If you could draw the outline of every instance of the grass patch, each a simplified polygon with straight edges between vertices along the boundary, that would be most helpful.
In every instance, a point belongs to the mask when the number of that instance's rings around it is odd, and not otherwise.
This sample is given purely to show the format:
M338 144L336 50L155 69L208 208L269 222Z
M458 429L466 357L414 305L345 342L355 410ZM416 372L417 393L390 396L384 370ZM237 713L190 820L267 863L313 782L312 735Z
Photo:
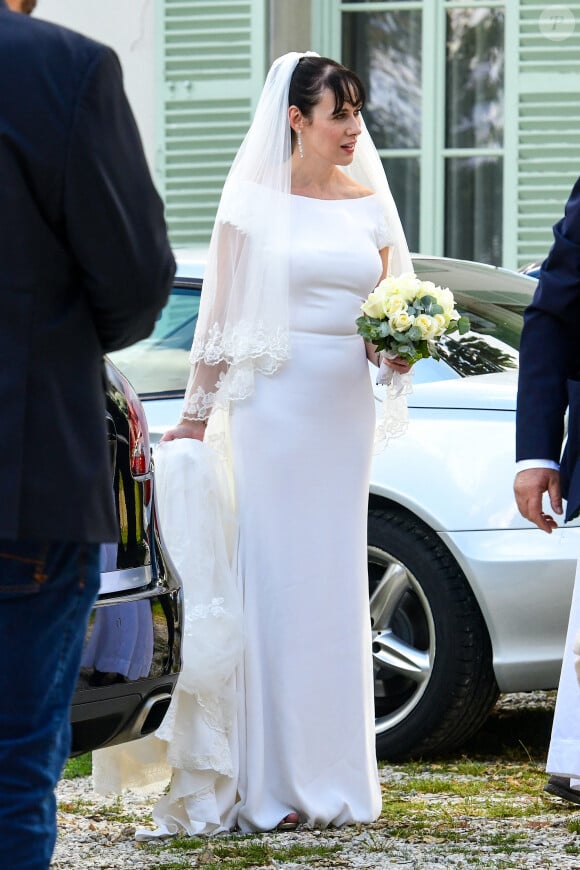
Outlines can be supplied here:
M207 838L193 837L177 837L167 841L164 845L164 848L181 850L182 851L194 851L201 850L207 846Z
M73 758L69 758L65 766L62 776L62 778L68 780L91 775L92 771L92 753L87 753Z
M192 866L188 861L183 862L164 862L156 865L156 870L189 870Z
M541 792L545 779L545 773L535 766L502 766L501 769L488 765L475 775L460 772L460 766L450 766L434 765L427 775L405 777L400 784L399 791L404 789L405 793L430 794L446 794L460 797L481 796L492 793L513 794L521 796L526 794L535 797ZM441 771L441 776L432 776L434 770Z
M526 852L524 832L494 832L487 839L481 829L482 822L507 822L519 820L527 827L527 819L535 817L544 818L553 810L542 794L545 773L542 766L528 762L520 765L511 764L458 762L447 763L440 761L431 765L414 763L400 768L404 774L397 782L386 785L383 795L383 813L380 821L381 833L393 838L411 842L445 843L447 850L466 851L466 842L477 830L477 852L481 846L491 847L497 853L510 853L519 848ZM467 858L474 842L467 849ZM580 834L580 819L577 828Z
M478 842L481 844L493 847L510 848L510 849L523 843L528 838L522 833L508 833L499 832L489 835L485 835L478 837Z
M69 801L58 803L58 809L62 812L81 815L96 821L103 821L116 822L130 825L136 823L135 815L127 812L124 807L122 797L119 795L112 804L96 804L88 800L79 798Z
M61 802L58 805L58 810L62 812L71 814L88 815L94 810L94 805L89 801L81 798L77 798L71 801Z
M209 846L201 853L201 860L197 861L197 866L203 866L204 870L245 870L245 868L259 867L271 865L272 851L266 846L260 843L247 843L237 848Z
M298 858L326 858L338 854L343 850L341 845L330 846L316 845L311 846L296 844L289 847L274 850L274 855L275 859L280 861L292 861Z
M473 816L493 820L498 820L521 819L534 816L542 815L545 810L545 804L541 799L518 805L512 803L499 800L495 801L486 800L482 803L478 802L474 808L476 811Z
M198 852L196 866L203 866L204 870L245 870L249 868L275 866L281 863L294 861L305 858L314 863L318 860L325 863L331 856L337 856L342 850L342 846L310 845L299 843L282 846L273 845L260 839L256 840L254 835L230 837L227 841L219 840L209 842L198 838L181 838L172 841L165 847L172 850L188 852L190 862L193 858L192 851ZM190 863L182 866L192 866Z
M91 814L91 818L101 821L108 821L129 824L135 823L135 816L127 812L124 807L122 796L118 795L112 804L103 804L99 805L98 809Z
M572 844L568 844L564 846L564 852L569 855L579 855L580 853L580 847L577 846Z
M405 791L421 794L444 794L460 796L480 795L482 791L486 787L485 784L478 781L465 781L453 779L434 778L430 779L426 778L411 778L405 782Z

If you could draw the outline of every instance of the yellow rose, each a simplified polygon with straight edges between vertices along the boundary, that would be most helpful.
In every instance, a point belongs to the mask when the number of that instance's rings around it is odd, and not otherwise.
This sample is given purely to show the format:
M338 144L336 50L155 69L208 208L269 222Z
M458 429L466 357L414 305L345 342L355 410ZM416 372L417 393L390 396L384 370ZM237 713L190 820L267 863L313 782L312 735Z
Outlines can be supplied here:
M384 300L388 299L396 292L396 288L391 277L387 277L380 282L374 292Z
M400 298L406 302L410 302L415 298L417 289L419 282L414 273L406 273L398 277L389 276L381 281L376 290L383 294L385 298Z
M403 273L396 281L399 293L405 301L412 302L416 297L420 283L415 274L413 273Z
M410 315L404 310L398 312L388 319L392 329L398 332L405 332L412 326L416 319L414 316Z
M421 331L421 338L426 340L434 338L437 334L438 328L438 324L434 318L426 314L421 314L415 318L414 325Z
M380 293L373 291L369 295L366 301L360 306L363 313L370 317L382 319L384 316L383 300Z
M429 295L437 299L437 291L441 288L437 288L435 284L431 281L421 281L420 286L421 296Z
M433 316L433 318L437 325L436 337L442 334L446 329L449 324L449 320L445 316L444 314L437 314Z
M398 295L394 295L386 298L383 302L383 306L384 314L389 317L402 311L406 311L407 305L403 298Z
M451 319L455 304L453 294L449 288L444 288L437 286L434 290L433 294L436 298L437 302L443 309L444 313L448 320Z

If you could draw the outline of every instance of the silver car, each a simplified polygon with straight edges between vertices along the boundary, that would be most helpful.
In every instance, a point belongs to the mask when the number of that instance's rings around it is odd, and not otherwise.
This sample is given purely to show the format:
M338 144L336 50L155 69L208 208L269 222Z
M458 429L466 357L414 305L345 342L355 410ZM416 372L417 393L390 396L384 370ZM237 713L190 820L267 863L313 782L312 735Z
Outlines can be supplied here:
M522 313L536 286L533 278L482 264L417 255L413 262L418 276L453 289L459 309L471 319L470 333L447 336L439 361L424 359L415 366L414 390L409 399L409 430L374 458L369 499L368 534L370 614L373 628L377 752L380 758L393 760L439 752L465 741L482 724L499 694L557 687L577 555L580 551L580 529L577 521L549 536L522 520L513 497L516 385ZM203 251L182 253L175 289L151 339L112 356L135 385L145 405L153 442L177 421L188 373L188 353L197 315L203 276ZM377 414L381 412L382 387L375 387Z

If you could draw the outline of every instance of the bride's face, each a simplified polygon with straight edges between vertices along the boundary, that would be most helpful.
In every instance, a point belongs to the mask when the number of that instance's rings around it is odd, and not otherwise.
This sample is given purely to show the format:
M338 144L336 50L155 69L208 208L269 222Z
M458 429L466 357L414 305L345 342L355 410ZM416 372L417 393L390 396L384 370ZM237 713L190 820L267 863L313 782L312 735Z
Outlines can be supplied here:
M326 160L335 165L349 165L353 159L357 139L361 131L360 109L346 101L338 113L335 112L335 100L334 93L329 89L325 89L320 100L314 108L310 119L305 119L302 128L302 132L304 156L310 158L315 157Z

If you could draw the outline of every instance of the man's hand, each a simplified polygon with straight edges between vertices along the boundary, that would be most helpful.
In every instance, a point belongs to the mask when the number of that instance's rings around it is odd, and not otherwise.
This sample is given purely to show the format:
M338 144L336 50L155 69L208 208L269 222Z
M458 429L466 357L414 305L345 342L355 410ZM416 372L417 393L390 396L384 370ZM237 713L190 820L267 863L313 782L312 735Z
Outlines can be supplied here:
M531 468L520 471L516 476L514 483L514 492L518 508L522 516L537 525L540 529L550 534L558 525L554 517L542 511L542 497L544 492L548 492L552 509L557 515L563 513L559 471L551 468Z

